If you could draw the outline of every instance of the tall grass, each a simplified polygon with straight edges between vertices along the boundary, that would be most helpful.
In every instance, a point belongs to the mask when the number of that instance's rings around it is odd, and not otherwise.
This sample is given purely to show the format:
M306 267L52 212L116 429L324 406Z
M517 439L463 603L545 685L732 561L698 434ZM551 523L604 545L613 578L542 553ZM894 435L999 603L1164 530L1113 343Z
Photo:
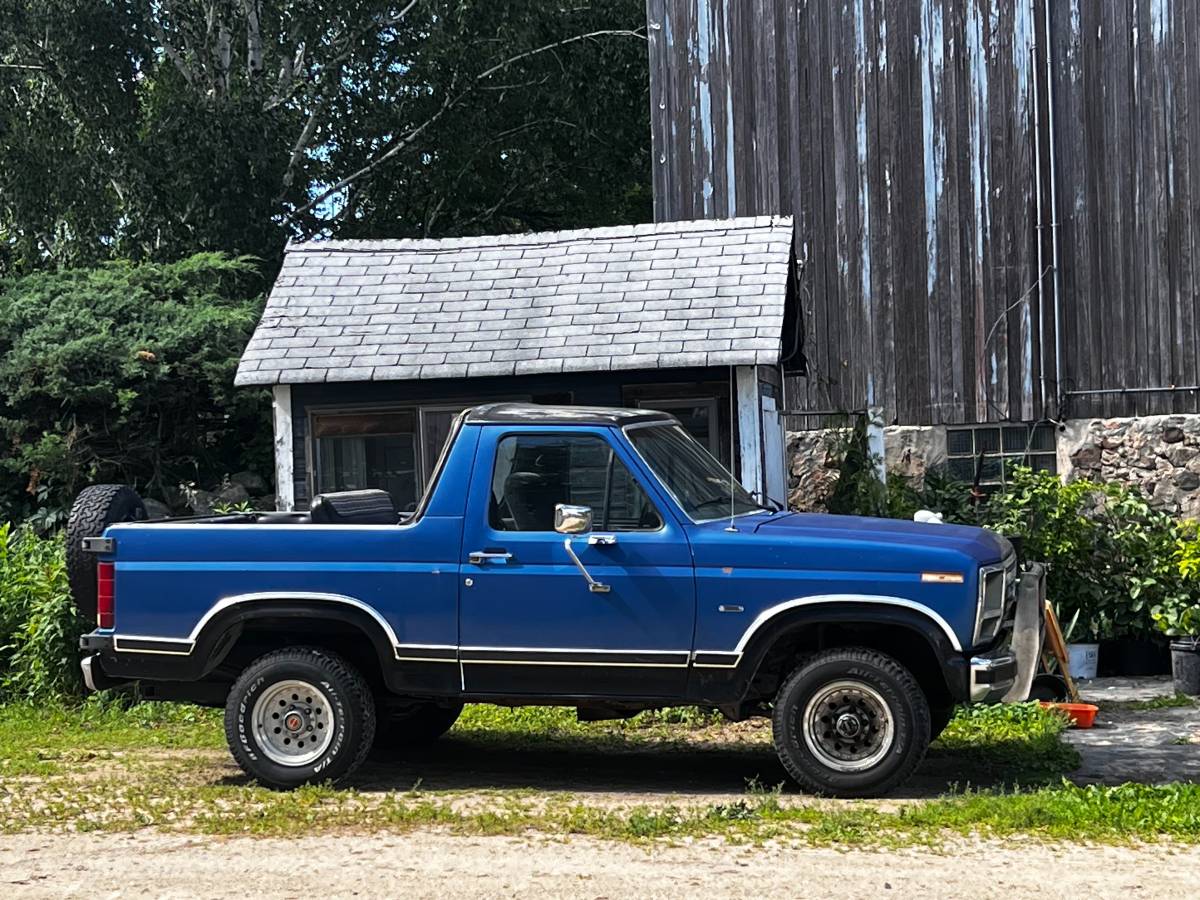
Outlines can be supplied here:
M0 702L23 701L41 702L80 695L82 687L78 664L77 640L88 625L78 616L69 594L63 545L60 539L40 537L30 529L3 524L0 528Z

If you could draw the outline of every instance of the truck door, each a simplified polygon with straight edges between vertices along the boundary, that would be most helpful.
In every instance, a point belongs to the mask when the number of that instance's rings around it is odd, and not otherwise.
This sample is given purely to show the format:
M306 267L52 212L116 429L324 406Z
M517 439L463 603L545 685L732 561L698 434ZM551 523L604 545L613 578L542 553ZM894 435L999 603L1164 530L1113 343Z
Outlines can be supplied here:
M575 696L681 697L685 691L695 623L695 585L691 551L685 534L662 501L659 488L605 427L560 429L497 425L484 428L477 452L464 529L460 615L460 655L467 694ZM553 530L555 506L561 503L592 508L593 532L570 538ZM579 562L578 567L564 544L568 539Z

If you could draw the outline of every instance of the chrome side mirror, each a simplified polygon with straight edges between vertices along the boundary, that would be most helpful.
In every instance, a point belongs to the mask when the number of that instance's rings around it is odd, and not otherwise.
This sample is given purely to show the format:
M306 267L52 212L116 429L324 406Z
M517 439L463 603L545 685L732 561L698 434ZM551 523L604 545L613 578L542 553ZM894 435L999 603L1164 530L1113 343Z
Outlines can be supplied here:
M593 522L593 512L591 508L586 506L567 504L556 504L554 516L554 530L559 533L568 535L583 534L591 531Z

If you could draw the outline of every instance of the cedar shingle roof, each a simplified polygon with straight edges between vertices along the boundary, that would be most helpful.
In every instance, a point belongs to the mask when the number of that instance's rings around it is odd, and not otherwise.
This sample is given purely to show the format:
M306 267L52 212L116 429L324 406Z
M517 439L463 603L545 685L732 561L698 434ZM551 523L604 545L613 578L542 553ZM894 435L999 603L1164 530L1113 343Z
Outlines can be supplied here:
M237 385L437 378L737 364L775 364L779 359L792 235L792 219L762 217L441 240L337 241L291 245L261 320L238 365Z

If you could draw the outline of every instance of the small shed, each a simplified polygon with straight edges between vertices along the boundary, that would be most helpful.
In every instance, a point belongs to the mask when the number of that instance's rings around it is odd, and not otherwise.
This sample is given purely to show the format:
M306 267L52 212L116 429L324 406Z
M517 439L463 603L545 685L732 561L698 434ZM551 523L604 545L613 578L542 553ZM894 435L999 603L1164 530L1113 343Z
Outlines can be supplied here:
M669 411L720 460L732 466L747 489L781 502L786 500L783 427L784 373L802 369L800 317L796 316L791 218L762 217L438 240L357 240L291 244L257 328L240 361L235 384L273 389L276 489L281 510L306 504L316 492L374 487L390 491L399 509L411 508L421 495L455 415L467 406L500 400L651 408Z

